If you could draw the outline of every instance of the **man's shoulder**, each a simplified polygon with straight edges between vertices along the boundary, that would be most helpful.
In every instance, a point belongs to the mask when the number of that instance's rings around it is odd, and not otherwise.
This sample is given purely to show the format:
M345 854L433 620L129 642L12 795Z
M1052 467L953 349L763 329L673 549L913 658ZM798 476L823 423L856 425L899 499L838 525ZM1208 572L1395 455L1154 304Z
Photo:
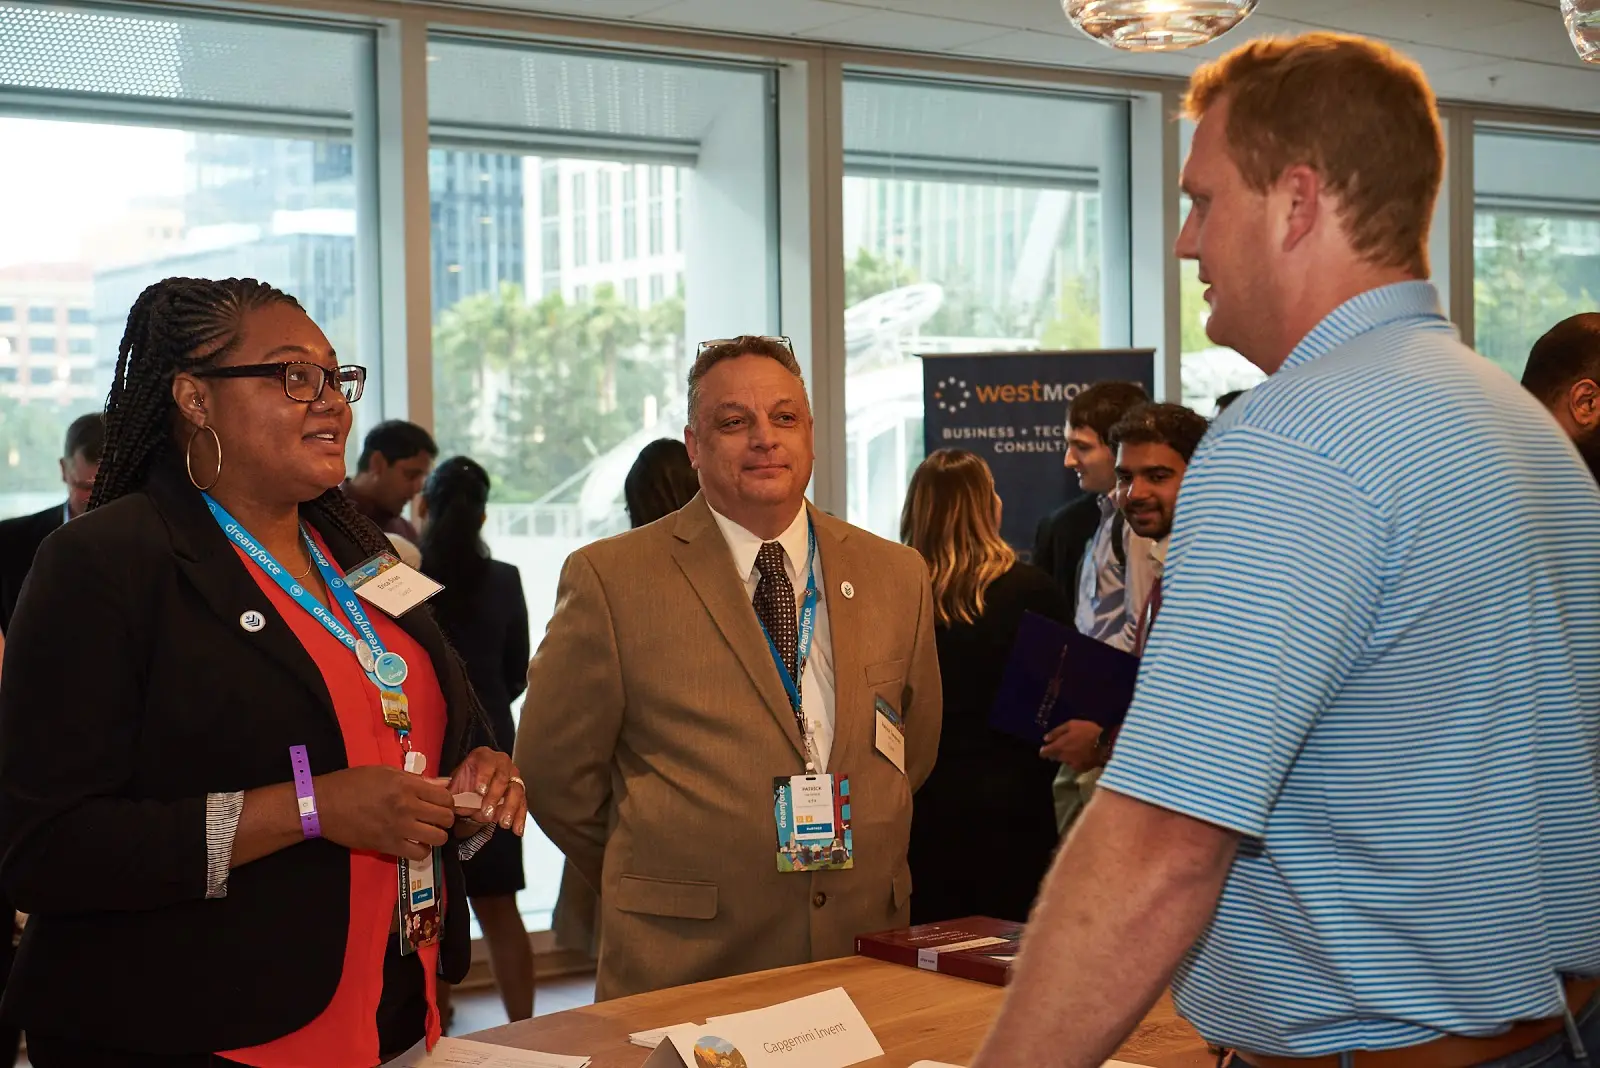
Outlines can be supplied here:
M64 504L57 504L37 512L0 520L0 538L13 538L41 530L48 531L63 523Z
M1056 532L1083 530L1091 531L1100 524L1103 517L1097 495L1085 493L1050 512L1041 521L1041 528Z

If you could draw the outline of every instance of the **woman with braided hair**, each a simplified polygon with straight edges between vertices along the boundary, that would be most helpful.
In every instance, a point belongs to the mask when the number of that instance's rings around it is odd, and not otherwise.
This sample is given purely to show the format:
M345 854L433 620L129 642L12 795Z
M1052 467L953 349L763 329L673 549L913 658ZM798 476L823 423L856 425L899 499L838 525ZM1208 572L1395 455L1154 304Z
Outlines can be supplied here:
M390 549L382 534L339 494L352 408L364 388L364 368L339 365L329 342L291 296L255 281L170 278L147 288L131 309L107 406L105 452L89 513L45 541L12 622L0 692L0 885L30 919L0 1014L25 1030L35 1066L256 1065L265 1068L368 1068L440 1035L434 984L463 977L471 952L461 860L495 829L520 835L527 812L522 781L507 755L469 746L479 708L461 666L426 607L377 608L345 576Z

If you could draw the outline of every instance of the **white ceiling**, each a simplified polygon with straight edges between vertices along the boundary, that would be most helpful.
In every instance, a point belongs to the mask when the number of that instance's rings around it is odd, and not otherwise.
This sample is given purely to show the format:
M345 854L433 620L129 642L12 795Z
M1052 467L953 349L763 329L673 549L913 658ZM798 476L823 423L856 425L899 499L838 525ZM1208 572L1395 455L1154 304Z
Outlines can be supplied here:
M1250 35L1291 34L1322 27L1357 32L1389 41L1422 62L1441 98L1600 112L1600 66L1586 66L1577 58L1566 36L1557 0L1262 0L1255 14L1238 30L1209 46L1183 53L1134 55L1110 50L1084 37L1067 22L1057 0L469 0L474 5L683 28L1122 72L1180 75Z

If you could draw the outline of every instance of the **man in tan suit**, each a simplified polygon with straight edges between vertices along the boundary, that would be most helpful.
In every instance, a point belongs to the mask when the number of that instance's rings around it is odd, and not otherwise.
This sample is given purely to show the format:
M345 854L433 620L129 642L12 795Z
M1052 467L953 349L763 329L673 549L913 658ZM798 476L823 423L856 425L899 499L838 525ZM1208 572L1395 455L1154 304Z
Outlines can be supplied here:
M857 934L906 924L911 887L906 858L913 795L935 762L942 705L927 568L916 552L830 518L803 498L813 467L813 421L798 365L785 341L750 336L704 345L689 376L688 445L703 491L679 513L573 553L563 569L554 616L532 663L515 756L528 781L530 813L600 895L602 937L595 997L600 999L850 954ZM850 870L780 872L773 780L806 774L808 762L821 774L848 778L854 850ZM876 746L879 698L904 721L904 772ZM813 572L818 593L809 655L804 655L805 594Z

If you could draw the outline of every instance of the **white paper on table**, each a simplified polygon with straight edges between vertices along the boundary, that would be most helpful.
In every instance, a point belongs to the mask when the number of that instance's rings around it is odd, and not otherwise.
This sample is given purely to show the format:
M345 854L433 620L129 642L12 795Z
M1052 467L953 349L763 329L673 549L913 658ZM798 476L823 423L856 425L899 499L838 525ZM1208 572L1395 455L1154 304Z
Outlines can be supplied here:
M631 1044L645 1048L656 1049L664 1039L669 1031L681 1028L700 1026L692 1023L683 1023L668 1027L638 1032L629 1035L629 1040Z
M389 1064L397 1068L587 1068L590 1062L588 1057L558 1055L461 1039L445 1037L440 1039L431 1053L426 1050L425 1043L421 1042Z
M909 1068L960 1068L960 1066L951 1065L940 1062L929 1061L925 1060L913 1063ZM1104 1063L1103 1068L1145 1068L1145 1066L1134 1065L1130 1063L1112 1060Z
M701 1062L696 1048L704 1045L709 1056L739 1056L749 1068L844 1068L883 1055L883 1050L844 988L837 988L761 1009L708 1019L705 1024L671 1028L644 1068L693 1068Z

